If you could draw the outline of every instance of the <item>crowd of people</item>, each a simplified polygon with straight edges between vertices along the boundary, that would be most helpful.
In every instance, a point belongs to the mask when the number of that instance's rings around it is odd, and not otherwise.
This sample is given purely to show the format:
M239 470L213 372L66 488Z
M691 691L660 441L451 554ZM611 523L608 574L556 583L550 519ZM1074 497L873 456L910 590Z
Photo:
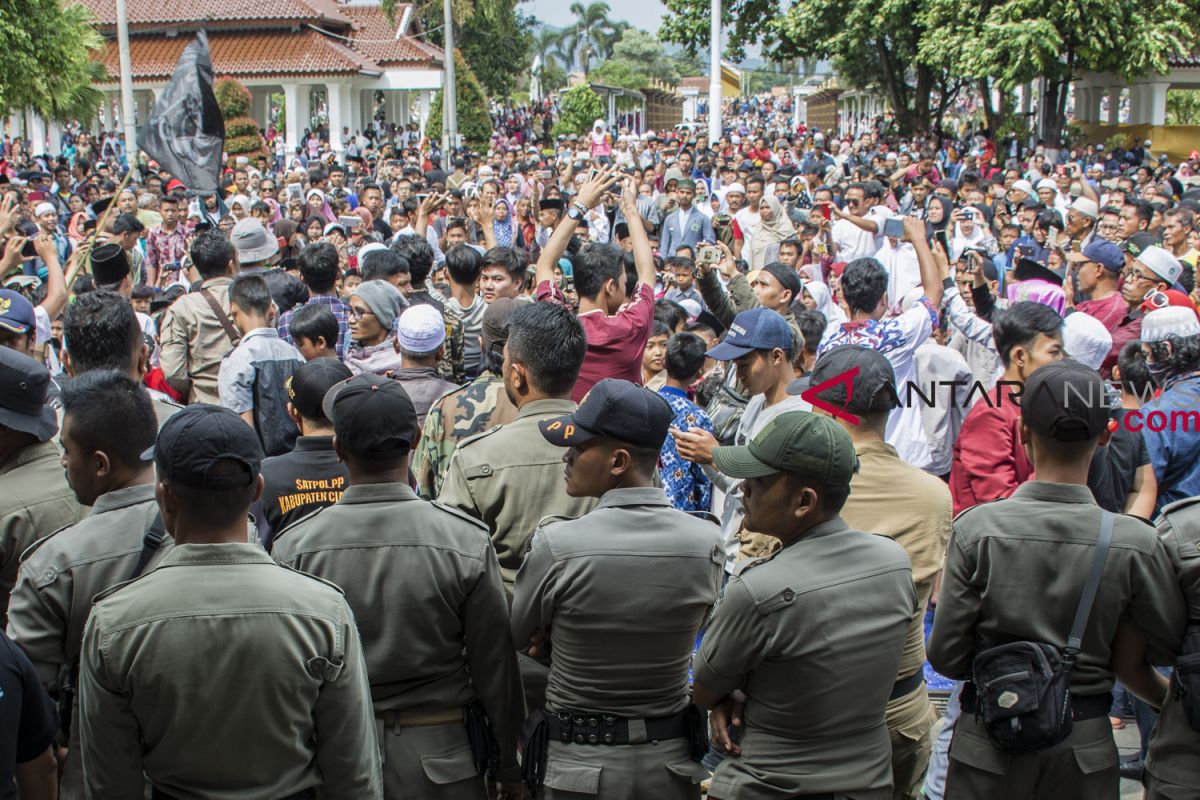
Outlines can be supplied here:
M407 129L383 128L335 153L315 134L281 155L229 158L220 193L200 197L150 162L124 168L120 148L96 147L80 132L61 155L6 142L0 177L0 636L0 796L84 798L700 798L1116 798L1121 776L1140 778L1153 800L1200 795L1200 292L1200 164L1154 156L1150 142L1125 150L998 147L984 132L938 143L867 130L846 135L793 127L786 107L749 98L728 106L729 128L716 142L697 132L632 133L598 120L587 134L548 138L549 108L494 108L495 136L486 147L445 152ZM1135 717L1142 753L1120 763L1112 731ZM944 716L931 702L927 668L955 682Z

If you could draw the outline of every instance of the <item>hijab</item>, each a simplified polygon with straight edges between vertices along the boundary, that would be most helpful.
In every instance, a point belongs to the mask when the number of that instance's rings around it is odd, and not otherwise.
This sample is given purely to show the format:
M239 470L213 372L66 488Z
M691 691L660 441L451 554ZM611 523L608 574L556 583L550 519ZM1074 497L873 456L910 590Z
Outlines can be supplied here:
M503 221L496 219L493 215L492 226L498 247L513 247L514 223L515 208L505 199L501 198L496 201L496 205L505 204L508 208L509 213Z
M803 288L816 303L816 309L825 317L827 326L844 323L849 320L841 307L833 302L831 290L825 283L817 281L805 282Z
M751 270L761 269L767 264L768 248L795 235L795 229L782 205L774 195L764 195L762 200L772 211L771 220L762 220L750 240L750 248L748 263Z
M928 211L926 214L926 230L927 238L932 238L934 233L946 231L951 220L951 215L953 211L953 203L949 200L937 195L930 195L927 201L926 208L935 203L939 204L943 211L943 218L941 222L935 223L928 221Z
M320 197L322 201L322 206L319 214L328 222L335 222L336 218L329 203L327 198L321 190L313 188L309 190L305 195L306 212L308 212L308 202L314 194Z

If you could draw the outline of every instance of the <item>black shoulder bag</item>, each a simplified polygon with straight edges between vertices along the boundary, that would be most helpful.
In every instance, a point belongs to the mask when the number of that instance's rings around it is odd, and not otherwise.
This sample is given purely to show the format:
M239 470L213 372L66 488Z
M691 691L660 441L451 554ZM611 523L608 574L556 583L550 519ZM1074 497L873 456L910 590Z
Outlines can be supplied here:
M998 749L1011 754L1023 754L1045 749L1066 739L1072 731L1073 717L1070 688L1070 674L1080 651L1085 627L1096 596L1111 543L1114 518L1111 512L1103 510L1100 532L1090 572L1079 602L1066 646L1062 649L1042 642L1019 641L990 648L979 653L972 663L972 679L977 697L976 708L991 741Z

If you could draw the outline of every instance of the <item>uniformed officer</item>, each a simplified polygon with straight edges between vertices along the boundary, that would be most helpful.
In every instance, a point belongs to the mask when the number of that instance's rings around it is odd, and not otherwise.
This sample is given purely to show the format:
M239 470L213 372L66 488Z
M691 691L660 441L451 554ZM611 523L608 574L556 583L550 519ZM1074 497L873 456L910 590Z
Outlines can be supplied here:
M516 656L507 641L508 612L497 560L484 526L472 517L420 499L406 484L410 448L419 435L417 416L410 399L399 382L365 374L333 386L322 404L335 429L334 447L349 472L349 487L340 500L285 529L275 540L274 555L280 562L344 586L361 632L381 739L386 799L483 800L488 794L476 763L489 758L472 750L471 740L483 731L475 706L482 706L497 741L497 763L491 766L507 797L521 795L516 745L525 708Z
M515 420L517 410L506 394L502 375L503 349L507 336L507 321L512 311L521 302L511 298L497 298L488 305L481 322L481 372L474 380L445 394L435 402L426 416L419 443L413 454L413 469L418 493L427 500L437 497L456 446L463 439Z
M1156 724L1150 738L1143 779L1146 790L1146 800L1176 800L1180 798L1200 796L1200 732L1188 721L1180 692L1179 675L1174 672ZM1200 498L1192 498L1164 506L1158 521L1158 531L1169 556L1186 603L1187 618L1191 621L1187 637L1192 653L1200 652ZM1190 701L1195 705L1200 698L1191 697Z
M510 592L529 541L540 519L548 515L581 516L595 505L593 497L569 497L563 490L561 480L562 451L538 434L538 422L572 412L576 406L569 398L587 350L583 328L572 311L556 304L534 303L517 308L509 317L509 336L504 348L503 373L506 394L518 409L515 421L462 441L454 452L438 500L483 521L489 528L506 586Z
M747 527L779 538L782 548L764 560L740 562L724 591L694 661L694 699L700 707L710 708L714 744L732 755L717 766L708 796L725 800L852 797L856 800L890 800L892 782L885 712L917 603L909 558L901 546L887 538L852 530L840 517L857 464L852 440L832 419L794 410L775 417L744 447L717 447L712 454L720 472L742 479ZM740 741L731 731L730 724L741 730Z
M276 565L258 545L246 543L248 510L263 488L259 468L263 455L256 434L235 412L200 403L175 414L161 431L153 451L158 480L156 492L165 526L177 543L154 570L100 595L84 631L80 683L82 761L88 797L139 798L146 778L155 786L155 797L185 800L219 797L320 798L382 798L382 783L366 667L353 613L335 586Z
M93 370L104 369L119 369L137 381L141 381L149 369L150 350L134 310L127 298L113 291L99 290L78 296L65 310L63 320L63 336L65 344L63 361L65 371L73 378ZM160 392L150 390L150 395L160 429L169 417L184 407Z
M895 448L884 440L889 414L899 403L893 366L882 353L865 347L846 345L830 349L818 359L808 380L795 381L787 392L798 395L810 385L832 384L818 396L827 404L844 409L845 414L833 418L851 436L860 467L850 482L850 496L840 514L853 528L890 537L904 547L912 563L919 604L912 619L899 671L887 705L887 724L891 742L893 800L913 800L919 796L933 746L933 727L938 717L931 703L923 673L925 659L924 619L927 606L943 562L952 518L952 503L948 485L934 476L901 460ZM847 383L833 381L840 375L848 375L852 369L857 370Z
M693 737L703 734L703 714L689 705L687 672L695 638L720 593L724 557L719 526L711 515L677 512L654 480L659 453L674 417L669 405L656 393L621 379L604 379L595 385L575 412L539 422L544 439L564 452L567 495L600 498L597 507L579 519L544 519L533 538L514 590L512 633L517 648L552 641L545 719L549 744L544 776L546 798L589 796L612 800L700 798L699 782L707 775L698 762L707 748Z
M1073 362L1060 362L1037 369L1024 384L1019 434L1039 479L1020 485L1010 498L980 505L960 514L954 523L928 654L932 667L949 678L970 681L974 657L988 648L1020 640L1065 646L1092 563L1103 515L1087 486L1088 467L1099 438L1107 431L1109 414L1099 373ZM1082 649L1069 676L1074 723L1069 736L1057 745L1015 756L994 746L976 712L976 687L970 682L963 687L960 716L950 745L946 800L980 800L1015 797L1061 800L1117 797L1119 784L1118 755L1107 716L1116 660L1121 653L1112 644L1127 626L1144 638L1158 661L1178 648L1185 622L1183 601L1165 548L1150 526L1132 516L1116 515L1099 588L1082 636ZM1138 693L1137 677L1117 672L1124 685Z
M0 347L0 622L6 627L10 594L16 582L20 556L34 541L79 520L86 510L77 502L60 466L58 450L52 440L58 428L55 410L46 404L50 376L46 369L35 360L12 349Z
M154 465L142 456L154 443L158 427L151 400L141 384L115 369L86 372L63 386L62 464L77 501L93 510L84 519L37 542L24 553L10 607L8 633L30 657L45 688L58 696L64 727L69 731L68 756L60 788L60 798L83 798L83 775L79 754L78 708L74 700L83 630L95 595L152 567L174 543L163 530L154 493Z

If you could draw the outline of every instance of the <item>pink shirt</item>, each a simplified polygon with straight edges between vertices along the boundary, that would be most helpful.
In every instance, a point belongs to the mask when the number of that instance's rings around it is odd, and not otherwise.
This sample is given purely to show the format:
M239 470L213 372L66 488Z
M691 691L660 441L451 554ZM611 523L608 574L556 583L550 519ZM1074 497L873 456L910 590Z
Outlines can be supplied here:
M606 377L620 378L642 385L642 357L652 328L655 301L652 287L639 283L632 298L616 315L609 316L598 310L580 314L579 319L584 329L587 343L587 351L578 379L572 392L572 400L578 403L595 384ZM538 301L567 303L561 293L550 281L541 281L534 295Z

